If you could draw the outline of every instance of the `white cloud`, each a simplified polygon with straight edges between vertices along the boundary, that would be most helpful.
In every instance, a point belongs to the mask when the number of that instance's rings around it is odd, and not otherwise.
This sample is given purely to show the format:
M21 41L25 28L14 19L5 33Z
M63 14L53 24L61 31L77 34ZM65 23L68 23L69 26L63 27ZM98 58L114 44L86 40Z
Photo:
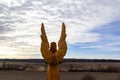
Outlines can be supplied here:
M85 45L85 46L80 46L80 48L84 48L84 49L95 49L95 50L98 50L98 53L99 51L103 51L103 54L105 52L105 53L109 53L112 52L114 54L120 51L120 36L113 36L113 35L102 35L102 40L96 43L93 44ZM103 40L103 41L102 41Z
M120 42L119 41L117 42L105 44L108 46L115 46L120 45Z
M13 44L13 42L16 42L17 43L14 43L14 47L20 45L21 42L21 46L26 46L26 49L28 48L27 44L29 44L29 46L32 46L31 49L34 48L38 47L40 43L39 35L40 33L40 25L43 21L45 23L45 27L49 41L58 41L60 35L61 27L62 22L65 22L67 30L67 40L68 44L80 43L91 42L96 42L100 40L100 36L102 35L96 33L92 33L91 30L97 28L98 26L106 24L111 22L117 19L119 19L120 15L119 16L120 10L120 1L118 0L112 1L114 0L105 1L107 0L99 0L101 1L95 0L74 0L76 1L70 0L64 0L60 1L54 0L53 1L49 0L0 0L0 9L1 7L0 14L0 22L1 26L7 27L1 30L0 31L4 31L4 33L0 34L0 36L5 37L5 38L0 45L3 44L7 46L8 45L4 42L8 41L9 43L9 45L8 46ZM38 52L40 51L35 49L34 52ZM26 53L26 51L30 52L28 50L25 50ZM9 38L9 40L7 39L6 41L6 38ZM10 30L6 29L9 28ZM3 3L4 5L4 6L2 5ZM19 47L20 49L22 48L20 47Z
M26 0L0 0L0 3L5 5L9 7L17 6L21 6L25 1Z
M82 48L102 48L104 46L100 45L95 45L97 46L91 46L79 47Z

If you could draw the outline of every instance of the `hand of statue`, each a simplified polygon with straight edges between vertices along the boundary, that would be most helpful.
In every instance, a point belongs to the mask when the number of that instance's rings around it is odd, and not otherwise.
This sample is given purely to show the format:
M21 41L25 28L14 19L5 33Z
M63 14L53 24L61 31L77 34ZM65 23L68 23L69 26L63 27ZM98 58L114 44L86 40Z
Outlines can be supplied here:
M48 43L48 40L46 34L44 27L44 24L42 22L41 27L41 37L42 41L44 41Z
M66 33L65 24L63 22L62 26L62 30L60 39L58 43L58 51L56 52L57 60L60 62L62 62L64 56L65 56L67 49L67 44L65 38L66 40Z

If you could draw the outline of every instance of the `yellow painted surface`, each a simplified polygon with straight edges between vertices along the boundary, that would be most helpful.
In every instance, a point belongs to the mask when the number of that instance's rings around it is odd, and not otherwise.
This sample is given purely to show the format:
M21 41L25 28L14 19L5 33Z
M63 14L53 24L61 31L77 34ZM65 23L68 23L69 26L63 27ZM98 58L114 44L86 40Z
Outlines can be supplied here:
M42 40L41 44L41 48L40 49L43 57L45 61L48 65L47 66L47 80L60 80L60 76L59 65L62 61L64 56L65 56L67 49L67 45L65 40L66 38L66 29L65 31L66 28L64 23L62 24L62 28L61 35L60 39L58 43L58 50L54 53L52 53L49 49L49 43L45 32L44 25L42 22L41 27L41 40Z

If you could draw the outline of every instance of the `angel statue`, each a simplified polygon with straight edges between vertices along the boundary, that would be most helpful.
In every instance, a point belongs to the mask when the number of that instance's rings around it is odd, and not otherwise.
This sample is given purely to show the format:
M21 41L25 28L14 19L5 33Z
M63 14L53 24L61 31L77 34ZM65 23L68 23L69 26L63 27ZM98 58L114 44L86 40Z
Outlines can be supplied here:
M50 47L49 44L46 34L44 27L44 25L42 22L41 27L41 41L42 39L41 44L41 49L40 47L41 53L44 59L47 64L47 80L60 80L60 74L59 70L60 72L59 65L61 63L62 63L63 58L65 55L67 50L67 46L66 42L65 38L66 40L66 28L64 22L62 25L62 29L61 36L58 42L58 49L57 51L57 47L55 42L51 42Z

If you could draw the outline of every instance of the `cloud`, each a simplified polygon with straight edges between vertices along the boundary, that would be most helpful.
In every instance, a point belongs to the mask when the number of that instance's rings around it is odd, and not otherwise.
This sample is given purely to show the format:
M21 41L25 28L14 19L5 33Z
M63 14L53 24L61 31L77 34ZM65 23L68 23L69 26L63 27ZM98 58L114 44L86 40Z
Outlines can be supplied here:
M91 30L95 29L101 26L102 25L107 24L111 22L119 19L120 15L119 16L120 10L120 1L118 0L112 1L114 0L105 1L107 0L99 0L101 1L95 0L80 0L82 1L76 0L75 1L69 0L62 0L60 1L56 0L50 1L52 0L10 0L4 1L6 0L1 0L0 3L0 34L0 41L1 41L0 45L8 46L10 47L11 46L17 50L24 52L29 52L29 54L33 53L37 52L38 54L39 50L34 48L39 47L40 41L39 37L40 31L40 25L43 21L45 23L45 27L49 41L58 41L60 36L61 26L62 22L65 22L67 30L67 39L68 45L72 45L78 43L97 42L101 41L101 34L96 32L92 32Z
M99 45L96 45L98 46L93 46L81 47L79 48L101 48L103 46Z
M95 43L91 43L87 45L80 46L80 50L81 49L89 50L87 49L91 50L89 49L96 51L97 49L97 52L102 52L103 55L103 53L105 54L109 53L108 54L112 53L113 54L117 54L118 53L119 55L120 47L120 36L108 35L102 35L102 39L98 42Z
M22 4L26 1L24 0L6 0L8 1L4 0L0 0L0 3L5 5L9 7L13 6L11 7L16 6L21 6L21 4Z

